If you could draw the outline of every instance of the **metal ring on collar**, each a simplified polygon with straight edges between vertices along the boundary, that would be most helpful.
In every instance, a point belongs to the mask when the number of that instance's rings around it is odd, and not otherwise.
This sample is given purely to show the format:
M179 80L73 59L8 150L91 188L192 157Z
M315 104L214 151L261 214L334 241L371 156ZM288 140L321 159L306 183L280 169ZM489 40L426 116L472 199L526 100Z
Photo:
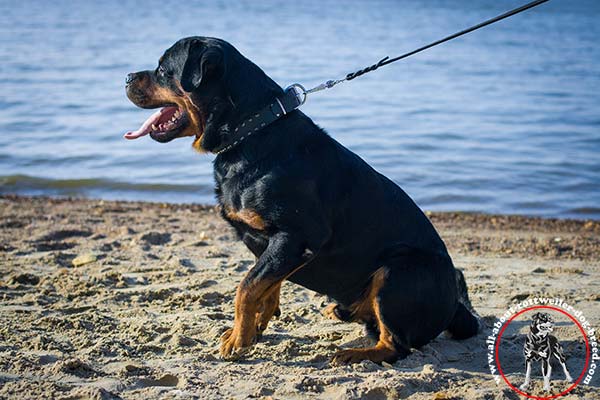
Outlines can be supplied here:
M285 88L285 92L288 92L289 90L293 90L296 97L299 103L298 107L304 104L307 98L307 92L305 88L300 84L298 83L294 83Z

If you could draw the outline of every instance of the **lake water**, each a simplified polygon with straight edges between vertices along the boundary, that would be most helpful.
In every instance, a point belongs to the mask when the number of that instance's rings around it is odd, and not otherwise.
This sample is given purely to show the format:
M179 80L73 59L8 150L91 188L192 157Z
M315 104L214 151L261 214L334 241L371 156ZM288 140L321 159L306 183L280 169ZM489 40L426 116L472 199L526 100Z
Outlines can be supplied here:
M155 67L161 53L180 37L196 35L226 38L283 86L297 81L308 87L374 63L382 57L400 54L523 4L518 0L340 1L187 1L0 1L0 193L88 196L95 198L214 203L211 156L195 154L188 139L180 139L163 146L147 137L133 142L122 139L123 132L136 128L152 111L135 108L125 97L124 80L128 72ZM600 219L600 0L552 0L547 4L310 97L302 110L337 139L405 189L422 208L433 210L457 210Z

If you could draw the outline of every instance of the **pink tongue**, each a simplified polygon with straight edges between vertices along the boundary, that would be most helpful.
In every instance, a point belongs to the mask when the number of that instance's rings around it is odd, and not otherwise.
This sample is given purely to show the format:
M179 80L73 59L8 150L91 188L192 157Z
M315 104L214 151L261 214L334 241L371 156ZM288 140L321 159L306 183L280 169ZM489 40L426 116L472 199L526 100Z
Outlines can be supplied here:
M150 133L152 124L159 120L161 114L163 110L161 109L150 116L142 125L139 129L135 131L131 131L127 132L124 136L125 139L132 140L146 135Z

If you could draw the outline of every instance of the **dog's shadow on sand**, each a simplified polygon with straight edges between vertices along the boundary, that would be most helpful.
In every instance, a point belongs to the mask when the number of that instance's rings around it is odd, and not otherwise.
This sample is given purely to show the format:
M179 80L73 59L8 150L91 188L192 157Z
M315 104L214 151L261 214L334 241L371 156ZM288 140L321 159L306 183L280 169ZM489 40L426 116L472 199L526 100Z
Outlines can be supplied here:
M485 317L483 321L483 329L477 336L464 340L454 340L443 334L424 347L415 350L406 358L391 364L378 365L371 362L365 362L350 367L336 366L331 361L332 357L338 350L350 348L371 346L376 342L366 335L349 341L325 341L318 336L302 336L283 331L265 333L249 355L236 362L256 367L266 362L273 362L281 366L296 368L309 368L320 371L324 374L323 382L316 378L311 381L316 386L328 386L326 376L333 372L337 383L348 380L359 381L365 377L354 373L376 373L380 371L397 371L402 380L401 398L408 397L415 393L432 392L448 389L450 380L446 379L446 375L466 380L473 379L493 379L488 362L489 344L486 340L492 333L494 317ZM510 361L502 365L511 383L518 387L524 380L524 362L523 347L525 340L524 328L528 326L529 322L515 321L514 330L503 339L503 344ZM561 371L557 369L552 374L552 393L556 394L566 389L570 385L564 378ZM578 377L581 372L581 353L571 351L572 357L567 362L574 378ZM531 393L542 393L541 372L532 374ZM500 389L503 397L509 400L520 400L519 395L504 384ZM578 349L581 344L575 340L560 340L565 349ZM336 368L343 368L343 376L337 376ZM440 374L438 378L432 379L431 373Z
M257 367L265 362L273 362L279 365L296 369L307 368L322 371L322 377L317 373L307 377L312 387L322 391L333 383L339 384L350 380L357 384L365 379L365 374L392 371L396 372L401 384L395 388L400 391L395 394L401 398L405 398L417 393L433 393L448 389L452 378L458 375L465 380L489 375L485 350L485 336L483 332L475 337L461 341L453 340L442 335L423 348L414 351L406 358L391 364L378 365L369 361L349 366L338 366L333 364L331 360L334 354L339 350L350 348L372 346L376 342L366 335L349 341L327 344L315 337L290 334L286 332L276 332L263 335L249 356L236 361L243 364ZM519 400L519 396L506 387L501 390L504 399ZM364 398L389 398L376 391L384 389L372 388Z
M488 362L489 346L488 338L492 333L494 317L486 317L482 320L483 328L479 334L466 340L455 340L442 334L427 345L415 350L405 359L396 361L391 367L400 370L417 372L423 369L425 365L431 365L438 370L458 370L465 374L485 375L492 379ZM239 361L249 364L257 364L269 360L285 366L296 367L311 367L319 369L333 368L331 359L335 352L342 349L367 347L376 344L373 339L365 335L350 341L325 343L319 337L294 335L287 332L265 333L260 339L253 355ZM502 339L501 359L503 370L509 374L519 376L516 380L522 380L525 362L523 351L526 335L522 329L529 326L529 321L512 321L511 332L506 332ZM581 373L585 356L583 343L576 340L560 340L567 354L567 365L575 378ZM552 379L559 380L563 379L562 372L556 369ZM557 322L555 326L562 326L563 322Z
M311 367L320 369L333 367L330 361L333 356L338 350L369 347L374 345L375 341L366 335L349 341L314 346L318 339L311 336L299 336L285 332L276 332L262 335L253 351L252 357L241 358L240 362L248 364L257 364L268 360L275 361L279 364L292 367ZM451 368L467 372L482 373L489 372L487 361L484 331L476 336L466 340L458 341L441 335L429 344L419 349L414 349L407 358L395 362L391 367L415 371L422 369L423 365L430 364L442 369Z

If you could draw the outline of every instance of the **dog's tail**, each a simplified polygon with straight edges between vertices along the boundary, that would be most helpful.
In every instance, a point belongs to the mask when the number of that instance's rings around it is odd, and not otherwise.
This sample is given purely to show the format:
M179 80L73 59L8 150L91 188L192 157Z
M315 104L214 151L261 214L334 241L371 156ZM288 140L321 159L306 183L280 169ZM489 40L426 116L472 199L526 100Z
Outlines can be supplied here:
M469 299L466 282L463 274L461 270L455 268L456 274L456 278L458 298L458 306L453 319L447 329L452 338L462 340L474 336L479 332L482 326L479 316L473 308Z

